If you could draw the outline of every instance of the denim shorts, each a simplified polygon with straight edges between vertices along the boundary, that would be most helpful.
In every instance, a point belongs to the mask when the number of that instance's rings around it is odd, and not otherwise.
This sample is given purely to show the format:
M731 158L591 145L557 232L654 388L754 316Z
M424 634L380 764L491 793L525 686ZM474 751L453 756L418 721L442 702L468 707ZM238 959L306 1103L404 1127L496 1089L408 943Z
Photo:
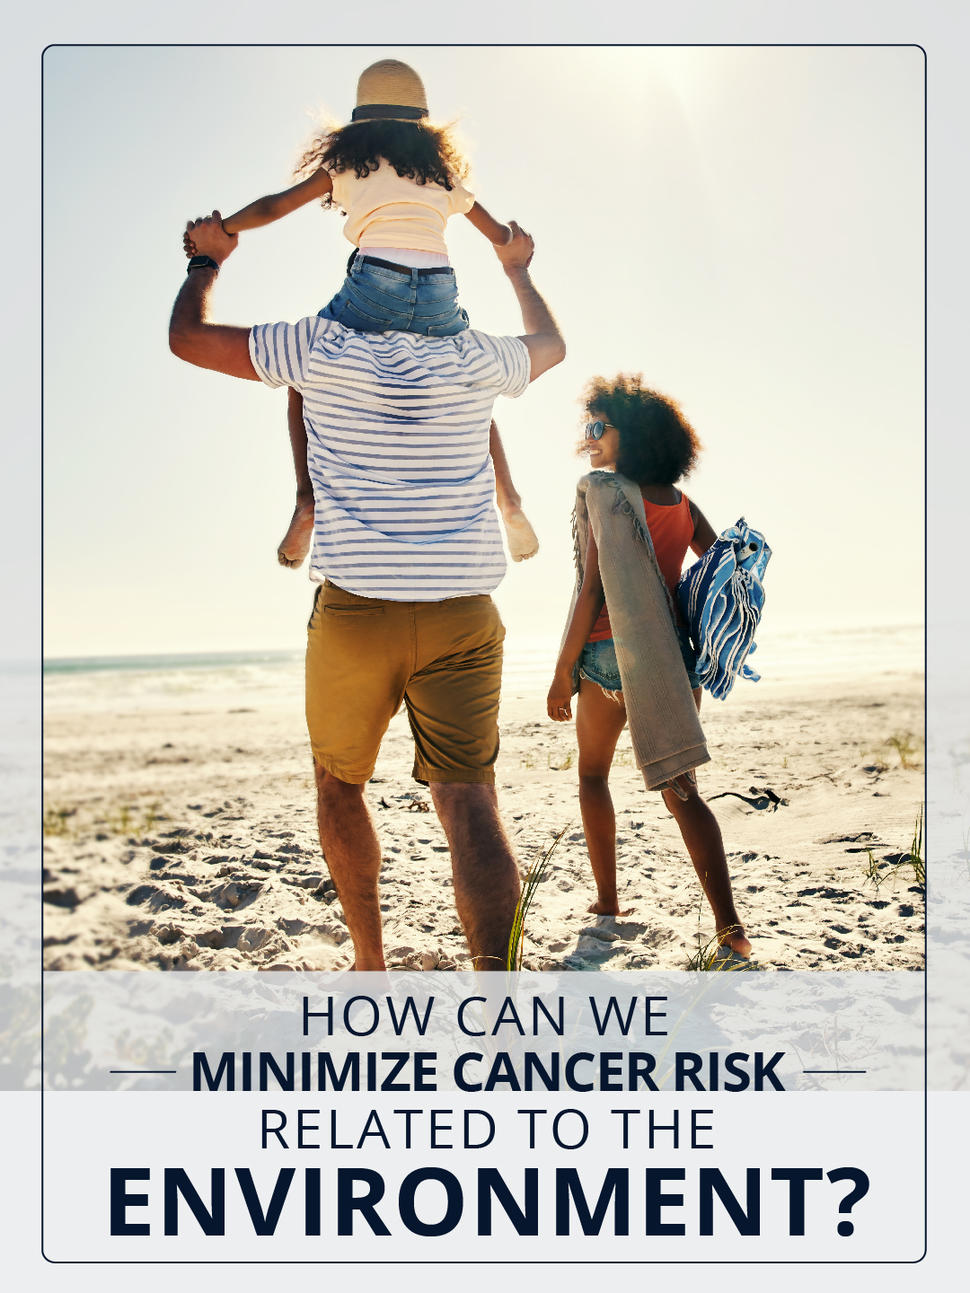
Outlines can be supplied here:
M336 295L319 313L320 317L334 320L353 330L365 332L406 331L429 336L451 336L469 327L468 314L458 305L456 277L452 269L443 267L432 272L403 267L393 268L375 258L356 254L350 263L346 279Z
M614 640L610 638L585 644L579 661L580 675L595 683L605 690L611 692L623 691L615 650ZM700 684L696 670L696 654L692 646L686 629L676 626L679 645L691 689L695 690Z

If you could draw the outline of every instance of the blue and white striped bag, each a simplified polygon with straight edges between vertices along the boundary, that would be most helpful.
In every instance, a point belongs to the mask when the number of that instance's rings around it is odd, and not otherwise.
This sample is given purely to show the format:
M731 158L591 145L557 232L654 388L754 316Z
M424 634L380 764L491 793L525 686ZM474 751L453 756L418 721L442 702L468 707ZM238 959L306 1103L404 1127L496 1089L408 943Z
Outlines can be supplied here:
M682 575L677 587L678 600L697 653L696 671L701 685L716 698L725 699L738 675L756 682L761 676L745 662L755 649L754 634L760 619L764 601L762 579L772 552L761 533L751 529L741 517L735 525L724 531L707 552Z

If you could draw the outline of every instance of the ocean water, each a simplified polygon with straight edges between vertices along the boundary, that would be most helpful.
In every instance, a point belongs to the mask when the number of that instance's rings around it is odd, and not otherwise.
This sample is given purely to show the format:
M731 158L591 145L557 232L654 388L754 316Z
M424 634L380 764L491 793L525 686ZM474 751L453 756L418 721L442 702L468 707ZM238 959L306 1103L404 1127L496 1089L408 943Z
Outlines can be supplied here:
M51 659L44 662L43 701L48 712L83 712L109 708L122 712L134 709L261 708L303 706L303 652L266 650L142 656L138 655Z
M251 651L239 652L50 659L44 662L44 702L50 712L64 712L218 706L249 708L302 706L303 656L299 651ZM903 678L923 671L924 637L922 625L830 630L773 630L769 625L757 637L757 648L749 661L762 675L762 689L828 682L864 685L867 679ZM543 696L549 683L559 644L559 632L528 637L512 636L507 639L503 691L506 696Z

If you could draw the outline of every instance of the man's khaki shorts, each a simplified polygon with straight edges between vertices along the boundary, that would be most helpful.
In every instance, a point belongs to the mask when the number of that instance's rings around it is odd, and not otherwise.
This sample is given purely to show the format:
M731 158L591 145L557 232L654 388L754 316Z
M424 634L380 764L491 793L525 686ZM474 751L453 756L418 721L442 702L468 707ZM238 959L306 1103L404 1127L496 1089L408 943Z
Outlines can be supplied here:
M414 778L422 782L492 783L499 744L497 720L505 629L492 599L486 595L462 597L436 602L398 602L357 596L327 582L317 590L309 623L306 662L306 715L315 760L339 780L360 785L372 776L383 734L404 700L415 744Z

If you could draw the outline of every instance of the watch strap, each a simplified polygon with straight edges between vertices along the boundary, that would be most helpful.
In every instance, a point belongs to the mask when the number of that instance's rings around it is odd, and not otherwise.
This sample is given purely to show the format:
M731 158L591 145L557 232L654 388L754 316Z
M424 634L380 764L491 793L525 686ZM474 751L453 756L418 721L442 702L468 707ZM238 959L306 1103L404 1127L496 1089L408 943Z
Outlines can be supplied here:
M195 255L190 258L187 265L187 273L199 268L210 268L218 271L220 267L218 262L206 255Z

